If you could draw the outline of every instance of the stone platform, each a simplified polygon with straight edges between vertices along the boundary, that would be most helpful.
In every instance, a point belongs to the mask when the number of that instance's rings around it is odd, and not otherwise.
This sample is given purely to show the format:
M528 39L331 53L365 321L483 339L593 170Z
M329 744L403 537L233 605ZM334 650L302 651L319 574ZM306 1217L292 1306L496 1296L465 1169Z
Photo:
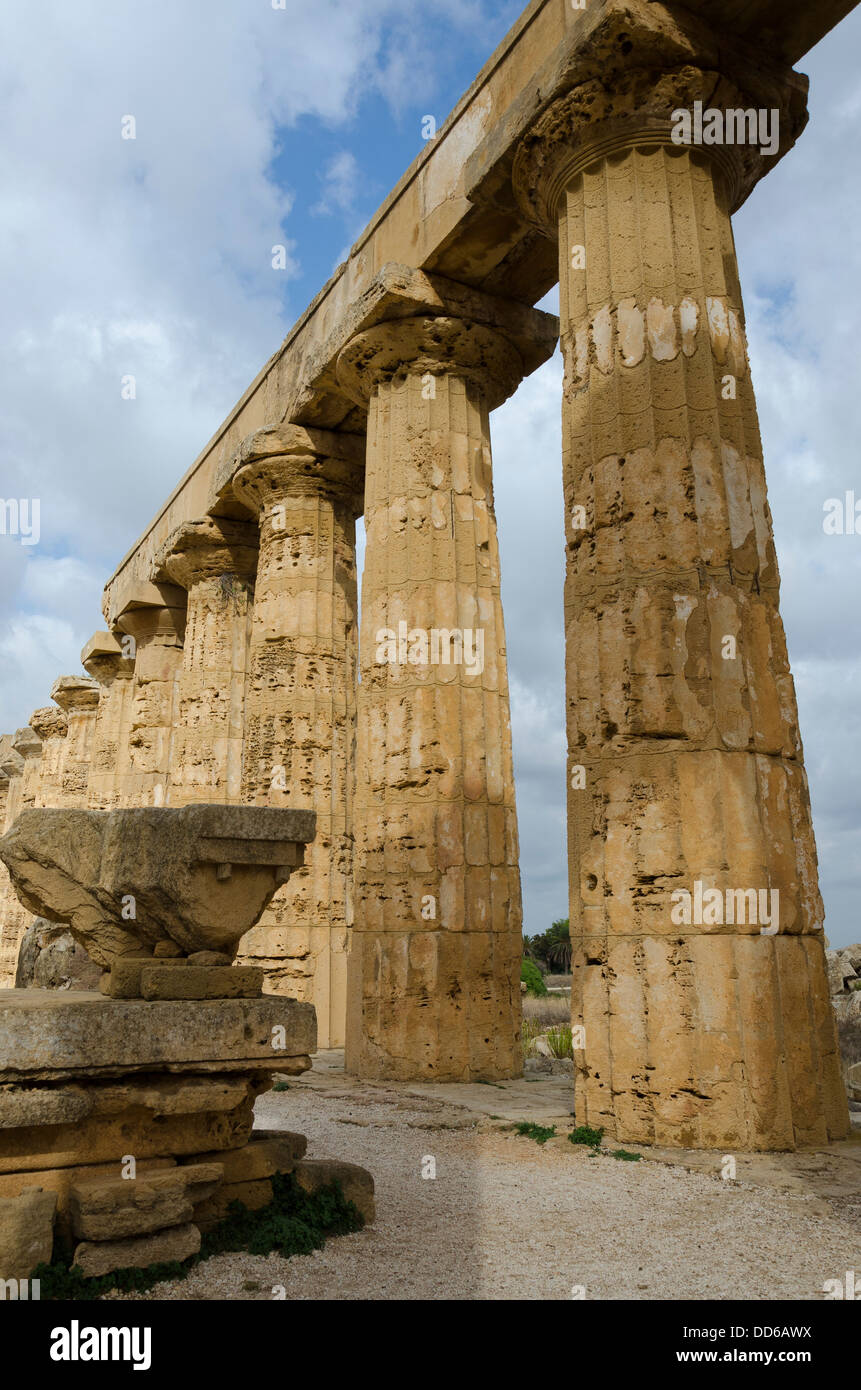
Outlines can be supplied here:
M316 1018L312 1005L276 997L201 999L118 999L95 993L12 990L0 992L0 1279L27 1279L37 1263L50 1260L56 1241L86 1276L102 1275L116 1269L186 1259L200 1249L201 1232L221 1221L235 1199L254 1211L273 1201L272 1177L295 1170L303 1186L323 1183L323 1168L304 1157L307 1141L296 1133L252 1134L254 1102L280 1075L306 1072L316 1045ZM365 1218L373 1217L373 1182L364 1174ZM340 1175L324 1165L327 1180Z
M313 1006L274 996L245 999L168 1000L112 999L95 992L0 990L0 1085L17 1082L53 1082L75 1077L108 1077L155 1070L175 1073L220 1071L297 1073L310 1067L310 1055L316 1048L316 1021Z

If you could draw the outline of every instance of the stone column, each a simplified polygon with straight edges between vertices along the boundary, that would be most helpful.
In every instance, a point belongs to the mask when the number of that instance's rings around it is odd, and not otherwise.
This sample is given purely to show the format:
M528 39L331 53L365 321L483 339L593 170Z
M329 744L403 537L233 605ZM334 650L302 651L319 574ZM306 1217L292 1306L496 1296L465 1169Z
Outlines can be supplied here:
M367 547L363 584L356 797L355 923L349 965L347 1067L361 1076L462 1081L515 1076L521 1072L520 1019L521 902L506 658L492 484L489 415L525 374L517 350L494 329L459 318L422 316L375 327L353 339L339 359L339 380L351 399L369 401L365 511Z
M98 682L101 691L97 709L93 734L87 795L88 805L94 809L111 809L119 804L121 780L129 771L129 731L134 690L134 661L125 656L121 642L108 631L94 634L81 652L81 663L90 676Z
M571 928L574 947L573 1021L583 1045L576 1053L576 1122L603 1127L617 1139L701 1148L790 1148L846 1135L847 1118L826 976L816 854L793 685L779 610L779 582L730 216L770 164L752 146L674 144L672 112L704 108L779 109L782 154L804 126L803 78L743 85L674 54L656 70L654 44L648 54L606 55L602 75L567 94L542 116L518 152L513 178L523 205L559 242L564 387L563 462L567 538L566 623Z
M182 669L179 677L177 721L172 748L168 800L173 806L198 802L238 802L241 798L242 780L244 700L253 593L258 554L258 528L250 522L207 517L177 529L154 558L153 577L172 581L189 593Z
M36 805L38 800L40 765L42 741L33 728L26 727L18 730L11 740L11 751L4 760L3 769L11 778L6 808L7 828L13 824L21 810ZM10 988L14 986L20 940L32 919L17 897L6 874L3 899L0 905L0 988Z
M41 739L41 750L38 765L38 783L35 789L33 805L47 807L63 805L61 792L65 751L68 734L68 721L65 713L53 705L35 710L30 720L30 727Z
M59 770L60 774L56 801L45 805L87 806L88 802L88 789L93 744L100 693L99 681L87 676L66 676L58 679L51 690L51 697L64 713L67 729ZM43 749L43 764L46 755Z
M278 893L259 924L240 944L241 958L267 968L268 989L315 1003L320 1047L339 1047L345 1039L347 935L352 918L350 891L353 852L352 787L357 651L357 591L355 557L355 519L361 510L364 445L363 438L285 426L258 431L244 443L233 485L237 498L259 517L260 539L246 701L243 800L253 803L315 810L318 833L306 852L305 864Z
M121 775L119 801L122 806L164 805L168 789L172 734L177 720L178 680L182 667L187 595L178 586L147 584L137 585L117 617L117 627L135 640L135 670L128 747L128 771Z

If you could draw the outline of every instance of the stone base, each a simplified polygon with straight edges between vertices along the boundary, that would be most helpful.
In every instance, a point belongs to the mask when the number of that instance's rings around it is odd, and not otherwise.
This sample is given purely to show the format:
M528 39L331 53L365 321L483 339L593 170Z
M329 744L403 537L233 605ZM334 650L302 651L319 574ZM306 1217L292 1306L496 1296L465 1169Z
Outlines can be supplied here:
M174 1072L243 1071L247 1072L302 1071L310 1067L310 1054L316 1050L316 1028L313 1006L282 998L174 1000L111 999L97 993L12 990L0 992L0 1083L127 1075L131 1073L167 1070Z
M54 1238L88 1278L125 1268L185 1260L200 1249L200 1232L218 1225L236 1199L254 1211L272 1201L272 1177L295 1169L305 1154L305 1137L286 1132L252 1134L254 1099L272 1085L276 1071L302 1072L317 1041L313 1007L282 998L174 1000L116 999L100 995L17 990L0 993L0 1278L26 1278L37 1263L50 1260ZM184 965L172 972L169 958L150 972L153 977L239 972L228 967ZM368 1174L355 1190L374 1190Z

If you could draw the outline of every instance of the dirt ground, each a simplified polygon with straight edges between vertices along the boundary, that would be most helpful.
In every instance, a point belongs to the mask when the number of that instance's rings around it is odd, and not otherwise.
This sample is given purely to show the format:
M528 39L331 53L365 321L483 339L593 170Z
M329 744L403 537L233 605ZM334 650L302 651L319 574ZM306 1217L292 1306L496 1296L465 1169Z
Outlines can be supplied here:
M793 1155L737 1156L737 1181L720 1178L720 1155L629 1148L644 1155L639 1162L593 1153L566 1140L572 1124L570 1077L542 1076L494 1085L444 1086L360 1083L344 1075L342 1053L318 1053L312 1072L257 1101L256 1125L299 1131L308 1137L308 1156L345 1159L366 1166L376 1178L377 1221L359 1234L329 1241L323 1251L301 1257L223 1255L202 1264L185 1281L124 1298L269 1300L276 1296L291 1299L649 1299L823 1299L823 1283L861 1269L861 1131L846 1143ZM557 1128L557 1135L543 1146L511 1132L512 1123L523 1120Z

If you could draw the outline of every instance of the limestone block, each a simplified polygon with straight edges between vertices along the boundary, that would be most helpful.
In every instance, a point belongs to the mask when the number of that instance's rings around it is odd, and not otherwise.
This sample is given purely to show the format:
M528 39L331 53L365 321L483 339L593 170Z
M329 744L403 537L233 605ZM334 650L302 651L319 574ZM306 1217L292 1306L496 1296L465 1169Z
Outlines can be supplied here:
M219 1163L182 1166L130 1180L114 1178L77 1183L70 1188L68 1197L69 1217L73 1234L80 1240L117 1240L156 1232L166 1227L184 1224L192 1220L194 1205L212 1196L221 1183L222 1173Z
M200 1251L200 1230L196 1225L189 1223L170 1227L154 1233L126 1239L95 1242L85 1241L78 1245L75 1251L73 1265L86 1277L99 1277L118 1269L129 1268L145 1268L152 1264L182 1262Z
M303 1157L307 1148L307 1141L303 1135L287 1132L259 1132L252 1133L250 1142L242 1148L214 1153L197 1154L180 1161L196 1164L218 1163L222 1166L225 1184L254 1181L270 1177L276 1173L291 1171L297 1161Z
M56 1125L73 1123L86 1117L92 1109L92 1102L84 1088L71 1086L47 1087L25 1087L4 1085L0 1087L0 1130L43 1125Z
M166 1114L154 1119L153 1112L138 1106L115 1114L92 1115L73 1124L42 1125L0 1130L0 1173L79 1166L87 1162L98 1163L122 1159L127 1154L146 1158L205 1152L239 1147L249 1140L253 1123L253 1097L229 1111Z
M259 1072L289 1070L291 1060L304 1070L308 1055L317 1049L313 1008L295 1001L267 996L251 1000L174 1001L110 1000L96 994L0 990L0 1034L4 1039L4 1054L0 1061L0 1082L124 1075L128 1072L154 1070L202 1072L216 1070Z
M0 1198L11 1198L33 1189L40 1189L55 1194L57 1202L55 1233L57 1239L69 1247L73 1239L68 1210L69 1192L78 1183L93 1180L112 1180L121 1176L121 1165L115 1161L106 1164L54 1169L31 1170L0 1175ZM173 1157L138 1159L136 1169L138 1179L175 1167L177 1161Z
M56 1193L33 1188L13 1197L0 1197L0 1279L28 1279L34 1268L41 1263L50 1263L52 1255L54 1218L57 1202Z
M256 998L262 994L264 972L253 967L201 966L186 965L181 969L172 965L168 969L145 968L141 973L141 993L145 1000L190 1000L236 998Z
M107 997L115 999L129 999L142 998L142 975L145 967L162 968L167 965L185 965L185 958L176 959L173 955L156 954L149 956L145 954L145 949L142 945L140 954L137 958L125 957L113 960L110 970L101 975L100 990ZM165 943L157 943L157 947L164 947Z
M345 1197L354 1203L368 1224L375 1220L374 1181L372 1175L360 1166L339 1160L319 1159L301 1159L293 1170L297 1182L307 1193L313 1193L335 1182L339 1183Z

